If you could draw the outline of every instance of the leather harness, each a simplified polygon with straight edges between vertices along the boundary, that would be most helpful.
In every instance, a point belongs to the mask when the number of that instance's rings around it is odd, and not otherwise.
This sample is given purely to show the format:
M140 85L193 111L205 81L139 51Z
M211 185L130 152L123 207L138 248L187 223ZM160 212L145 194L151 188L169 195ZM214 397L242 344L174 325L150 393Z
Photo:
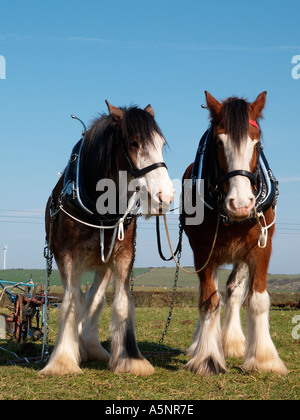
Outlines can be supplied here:
M124 215L114 214L113 215L107 214L103 215L98 213L95 202L88 195L83 181L82 171L84 163L81 154L82 149L85 138L83 133L82 138L77 142L73 149L67 166L63 174L64 176L64 185L59 197L60 203L64 199L68 205L83 222L90 223L100 227L113 225ZM141 169L137 169L133 164L125 149L123 140L120 140L122 152L128 167L130 173L133 178L138 178L160 167L168 168L164 162L158 162ZM125 225L130 223L136 216L136 211L134 214L130 213L126 216Z
M195 189L197 179L204 179L204 191L199 192L203 199L205 206L213 212L221 215L221 220L226 223L229 221L224 208L225 195L222 188L222 183L234 176L244 176L249 179L254 189L255 199L255 208L257 212L265 213L271 206L275 206L279 192L278 187L278 183L269 165L264 153L261 143L257 143L257 160L255 169L253 173L243 170L237 170L224 174L217 161L216 144L211 126L204 134L200 140L191 174L192 185ZM252 218L255 217L253 212Z

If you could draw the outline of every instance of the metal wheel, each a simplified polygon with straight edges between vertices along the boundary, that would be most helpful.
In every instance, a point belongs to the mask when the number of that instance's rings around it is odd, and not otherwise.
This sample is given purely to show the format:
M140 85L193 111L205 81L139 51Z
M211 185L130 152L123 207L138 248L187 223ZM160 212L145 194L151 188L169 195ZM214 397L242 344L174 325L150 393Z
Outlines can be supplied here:
M22 321L23 306L22 297L19 295L17 295L14 304L14 337L17 342L20 342L21 339Z

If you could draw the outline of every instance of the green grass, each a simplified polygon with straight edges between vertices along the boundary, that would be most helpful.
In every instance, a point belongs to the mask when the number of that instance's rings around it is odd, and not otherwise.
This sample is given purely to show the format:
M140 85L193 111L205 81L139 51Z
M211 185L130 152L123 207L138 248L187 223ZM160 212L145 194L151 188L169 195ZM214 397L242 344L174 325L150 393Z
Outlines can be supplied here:
M242 360L238 359L227 360L228 373L211 377L198 377L182 368L188 359L184 354L176 355L162 355L156 353L149 357L155 368L155 373L147 378L141 378L130 375L116 375L105 366L90 362L82 365L83 374L54 378L38 378L38 372L43 365L39 363L17 366L7 366L6 362L14 356L0 350L0 399L52 400L56 399L135 400L159 400L166 399L175 400L262 399L266 400L285 399L298 400L300 396L300 361L299 340L292 338L292 331L295 326L292 322L294 315L300 315L300 311L272 309L270 313L270 327L272 338L281 357L285 361L290 373L284 377L263 373L246 373L241 370ZM136 308L136 334L139 346L142 351L156 350L168 313L168 308ZM172 320L164 344L171 347L185 349L190 345L197 322L197 308L175 308ZM99 336L105 347L109 348L109 325L111 308L107 307L102 314L99 330ZM50 345L54 344L57 333L58 310L54 309L51 313L51 328ZM0 346L22 355L20 347L12 341L0 340ZM40 353L41 343L37 342L35 346ZM245 308L242 312L243 323L245 326Z

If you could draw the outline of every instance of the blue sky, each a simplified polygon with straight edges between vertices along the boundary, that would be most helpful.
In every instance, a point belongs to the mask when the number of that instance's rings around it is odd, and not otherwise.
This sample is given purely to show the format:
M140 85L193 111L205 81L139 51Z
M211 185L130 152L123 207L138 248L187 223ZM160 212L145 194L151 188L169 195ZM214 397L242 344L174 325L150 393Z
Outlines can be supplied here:
M144 108L150 102L155 110L157 120L170 146L165 156L171 179L180 179L185 169L194 159L199 140L208 125L208 112L200 107L205 102L204 89L221 100L233 95L243 96L252 101L264 90L269 91L262 126L266 156L275 174L280 181L277 230L270 270L274 273L299 273L300 225L299 217L300 193L300 124L300 80L292 77L293 57L300 54L299 20L300 6L298 1L275 2L271 1L257 2L225 1L204 2L196 0L56 1L11 1L0 4L0 54L6 60L6 79L0 79L0 134L1 154L0 177L0 269L3 265L2 243L8 245L7 268L43 268L44 264L42 253L44 244L43 210L49 195L57 180L57 173L64 169L73 146L81 135L81 126L69 116L74 113L88 124L99 113L106 111L105 99L117 106L136 104ZM154 222L139 220L136 266L150 266L163 265L156 250ZM174 244L178 235L176 217L170 215L169 220ZM185 239L183 264L192 264L192 255Z

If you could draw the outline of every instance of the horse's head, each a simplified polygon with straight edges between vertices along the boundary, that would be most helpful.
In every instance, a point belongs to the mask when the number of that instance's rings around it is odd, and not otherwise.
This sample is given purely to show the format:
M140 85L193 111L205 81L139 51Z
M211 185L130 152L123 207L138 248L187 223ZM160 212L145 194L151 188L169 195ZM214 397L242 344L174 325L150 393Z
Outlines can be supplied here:
M119 126L121 140L120 149L124 159L125 167L135 181L141 193L146 194L148 203L147 208L142 209L149 214L156 214L169 210L175 191L163 159L163 148L166 142L154 118L154 112L150 104L144 110L136 107L126 109L114 107L106 101L110 114Z
M221 174L219 181L219 187L225 197L224 204L229 219L234 220L242 220L249 217L255 205L255 197L256 171L257 167L260 142L260 131L257 121L261 116L266 100L266 92L261 93L253 103L249 103L242 99L232 97L221 103L218 101L207 92L206 93L207 108L210 112L217 150L218 162Z

